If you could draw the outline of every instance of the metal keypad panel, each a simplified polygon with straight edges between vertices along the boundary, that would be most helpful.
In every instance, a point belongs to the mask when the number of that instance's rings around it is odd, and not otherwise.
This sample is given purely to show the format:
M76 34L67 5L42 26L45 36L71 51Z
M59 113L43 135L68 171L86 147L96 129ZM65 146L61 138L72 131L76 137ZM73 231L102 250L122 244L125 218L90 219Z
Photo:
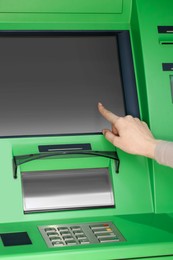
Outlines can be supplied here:
M69 246L82 245L91 244L108 243L112 243L122 242L126 240L112 222L96 222L94 223L76 224L58 225L54 225L42 226L38 227L48 247L60 247Z

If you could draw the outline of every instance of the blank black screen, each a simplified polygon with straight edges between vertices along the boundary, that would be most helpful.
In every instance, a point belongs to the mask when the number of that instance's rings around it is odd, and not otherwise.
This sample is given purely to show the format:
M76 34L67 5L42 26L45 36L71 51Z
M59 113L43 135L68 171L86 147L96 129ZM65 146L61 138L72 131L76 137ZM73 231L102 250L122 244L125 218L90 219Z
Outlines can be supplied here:
M32 244L32 243L29 237L27 232L16 232L12 233L6 233L0 234L0 236L2 240L4 246L15 246L28 245Z
M111 110L119 115L125 115L124 108L123 95L119 63L117 41L116 36L29 36L25 37L13 36L0 37L0 136L36 135L90 133L101 132L102 129L109 126L107 122L101 117L97 110L97 103L100 101Z

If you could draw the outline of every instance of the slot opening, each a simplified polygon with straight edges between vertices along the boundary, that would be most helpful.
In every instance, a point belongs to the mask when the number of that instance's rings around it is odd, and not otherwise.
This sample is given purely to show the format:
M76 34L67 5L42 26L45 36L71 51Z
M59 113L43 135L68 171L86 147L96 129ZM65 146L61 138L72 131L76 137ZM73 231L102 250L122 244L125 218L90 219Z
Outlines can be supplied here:
M26 172L21 171L21 176L23 195L23 209L25 214L31 213L56 211L76 209L103 208L111 208L115 206L112 183L111 182L109 167L99 168L77 169L36 171Z
M107 158L112 159L115 161L116 171L116 173L119 173L119 169L120 161L118 157L118 155L116 151L104 151L80 150L79 151L73 150L68 150L64 151L60 151L52 152L45 153L31 154L16 156L13 157L13 175L14 179L17 179L17 167L23 164L33 161L37 160L42 159L53 157L57 159L58 158L63 158L63 157L67 158L72 156L73 158L75 157L84 156L94 156L103 157Z
M161 34L172 34L173 32L173 26L158 26L158 33Z
M162 40L158 42L162 45L173 45L173 40L171 41L164 41Z

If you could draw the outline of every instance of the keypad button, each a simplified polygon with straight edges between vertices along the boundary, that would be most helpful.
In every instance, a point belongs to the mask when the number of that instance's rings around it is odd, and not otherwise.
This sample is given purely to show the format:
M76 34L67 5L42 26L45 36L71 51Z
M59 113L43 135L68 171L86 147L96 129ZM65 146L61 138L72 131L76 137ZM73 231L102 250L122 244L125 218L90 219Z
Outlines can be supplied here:
M118 242L119 241L118 237L113 237L115 238L111 237L107 237L99 239L101 243L110 242Z
M58 230L60 232L65 232L63 231L67 232L70 230L66 227L59 227Z
M87 240L85 241L80 241L80 244L89 244L91 243Z
M61 238L58 236L53 236L49 238L51 239L49 240L54 241L61 241Z
M59 247L63 247L65 244L62 242L57 242L59 241L55 242L52 242L53 246Z
M71 226L71 229L79 229L77 228L81 229L81 226Z
M93 225L89 227L93 230L100 230L98 229L102 230L106 230L104 229L111 227L108 225Z
M111 239L112 238L113 239L118 237L114 234L113 235L107 234L99 234L95 236L98 238L96 239L106 238L110 238Z
M45 228L45 230L44 228L45 232L57 231L56 230L55 228Z
M116 239L118 237L115 235L105 235L107 236L103 235L98 235L97 237L99 240L103 238L104 239L105 238Z
M70 233L68 234L62 234L63 239L67 238L72 237Z
M71 227L71 229L73 232L78 231L80 231L78 232L82 231L81 227L77 226L73 226L75 227Z
M99 234L110 234L113 232L110 233L110 231L104 230L102 231L94 231L95 236L96 235Z
M69 234L71 232L67 231L60 231L61 234Z
M74 239L73 241L69 241L65 243L70 246L71 245L77 245L77 243Z
M104 231L100 232L95 232L93 233L97 236L115 236L115 234L111 232L112 233L108 232L102 232Z
M107 231L112 232L112 229L110 228L106 228Z
M85 237L81 238L78 238L78 239L80 243L83 242L88 242L90 241L86 238Z
M67 236L63 238L65 239L63 240L68 241L73 240L75 239L71 236Z
M72 234L68 231L63 231L59 233L62 235L70 235Z
M78 240L83 239L87 239L87 237L83 234L84 235L76 236Z
M83 237L84 233L85 232L74 232L75 236L81 236L82 235Z
M89 240L87 239L80 239L79 241L80 245L82 243L89 243Z
M55 232L47 232L47 235L50 236L56 236L58 234Z

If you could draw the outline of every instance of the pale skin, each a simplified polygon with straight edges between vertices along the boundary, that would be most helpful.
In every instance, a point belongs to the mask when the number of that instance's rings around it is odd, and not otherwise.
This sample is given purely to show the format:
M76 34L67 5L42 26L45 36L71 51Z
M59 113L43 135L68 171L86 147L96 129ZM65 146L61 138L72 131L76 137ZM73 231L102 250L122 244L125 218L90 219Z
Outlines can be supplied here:
M137 118L135 118L131 116L120 117L114 114L110 111L105 108L104 107L101 103L98 103L98 109L101 114L105 119L109 121L112 127L112 129L111 130L107 129L103 129L103 133L106 139L110 142L115 146L128 153L138 155L146 156L146 157L154 159L154 153L156 145L159 141L155 139L150 130L145 122L141 121Z

